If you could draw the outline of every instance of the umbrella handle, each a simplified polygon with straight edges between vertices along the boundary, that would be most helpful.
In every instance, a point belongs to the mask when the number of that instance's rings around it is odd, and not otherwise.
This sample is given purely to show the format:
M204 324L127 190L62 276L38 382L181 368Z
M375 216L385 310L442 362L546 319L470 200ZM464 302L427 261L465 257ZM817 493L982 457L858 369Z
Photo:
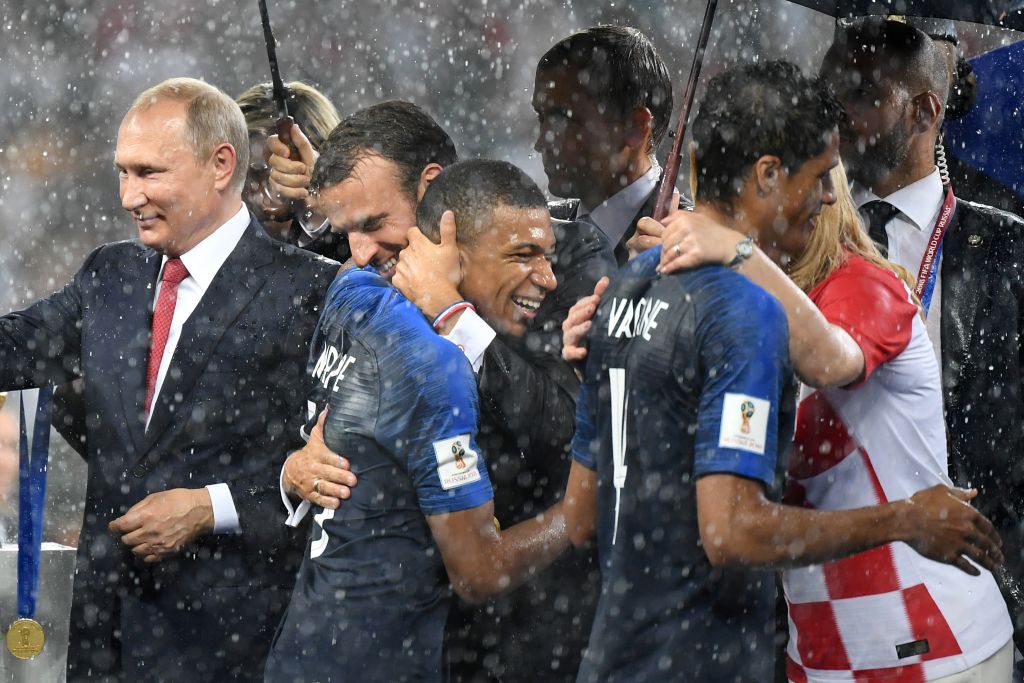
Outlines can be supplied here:
M661 181L653 215L654 219L660 221L677 207L671 206L671 201L679 173L682 156L682 147L688 120L694 97L717 6L717 0L708 0L687 85L681 106L678 124L673 139L673 143Z
M279 139L286 145L292 146L291 133L292 127L294 124L294 118L288 115L284 115L277 120L276 124L276 128Z

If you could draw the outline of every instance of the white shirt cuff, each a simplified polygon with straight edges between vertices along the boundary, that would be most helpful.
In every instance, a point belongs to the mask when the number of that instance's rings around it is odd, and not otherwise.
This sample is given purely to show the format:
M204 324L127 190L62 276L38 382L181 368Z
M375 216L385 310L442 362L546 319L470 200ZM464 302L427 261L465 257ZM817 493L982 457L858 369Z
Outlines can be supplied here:
M241 528L236 509L228 484L224 483L219 483L206 486L211 499L214 521L214 534L234 534L241 533Z
M470 362L475 373L479 372L482 366L483 356L486 349L495 338L496 333L474 310L468 309L462 312L450 333L443 337L458 346Z
M291 499L285 490L283 481L284 467L282 466L279 482L280 493L282 501L287 512L286 525L292 527L297 527L308 512L310 505L308 501L302 500L297 507L293 504Z

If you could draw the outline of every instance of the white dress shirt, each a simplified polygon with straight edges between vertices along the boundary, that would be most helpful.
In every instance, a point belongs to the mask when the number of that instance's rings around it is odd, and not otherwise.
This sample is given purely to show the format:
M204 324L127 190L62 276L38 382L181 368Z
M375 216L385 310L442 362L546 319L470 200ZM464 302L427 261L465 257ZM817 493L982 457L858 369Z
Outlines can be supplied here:
M651 168L636 180L593 209L586 207L581 203L577 211L577 217L589 216L590 220L603 232L613 246L619 244L633 220L638 214L656 186L661 173L661 167L653 162Z
M196 308L222 265L235 248L249 224L250 217L247 209L243 203L238 212L210 235L180 257L189 275L179 284L174 312L154 389L154 398L159 394L184 325ZM214 521L214 533L237 533L241 531L237 513L229 487L225 482L206 486L212 502ZM161 287L161 276L168 257L163 255L160 274L155 282L154 305L158 299ZM147 417L147 430L156 403L154 399Z
M888 259L907 269L916 280L923 257L943 204L944 192L939 173L936 168L932 173L882 199L900 211L886 226L888 241ZM934 290L926 320L926 328L941 369L941 265L940 261ZM851 191L858 210L868 202L880 199L866 188L853 183Z

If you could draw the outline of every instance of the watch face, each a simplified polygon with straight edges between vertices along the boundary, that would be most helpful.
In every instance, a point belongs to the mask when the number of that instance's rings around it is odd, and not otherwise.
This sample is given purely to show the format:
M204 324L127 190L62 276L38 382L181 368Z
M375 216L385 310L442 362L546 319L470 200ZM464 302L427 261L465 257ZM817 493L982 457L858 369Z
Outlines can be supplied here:
M753 250L752 241L748 238L737 245L736 249L737 255L744 258L749 258L752 254Z

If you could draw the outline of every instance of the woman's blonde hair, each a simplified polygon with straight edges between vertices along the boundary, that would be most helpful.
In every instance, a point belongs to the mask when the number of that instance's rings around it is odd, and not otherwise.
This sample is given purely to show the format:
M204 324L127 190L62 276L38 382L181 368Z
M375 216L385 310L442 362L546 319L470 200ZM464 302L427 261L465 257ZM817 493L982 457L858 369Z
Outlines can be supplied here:
M829 276L851 256L858 256L879 267L893 272L913 290L915 283L913 277L905 268L889 261L882 256L863 228L850 192L844 167L841 163L832 170L831 175L837 198L834 204L824 206L808 238L805 248L789 269L789 276L803 291L808 292Z

